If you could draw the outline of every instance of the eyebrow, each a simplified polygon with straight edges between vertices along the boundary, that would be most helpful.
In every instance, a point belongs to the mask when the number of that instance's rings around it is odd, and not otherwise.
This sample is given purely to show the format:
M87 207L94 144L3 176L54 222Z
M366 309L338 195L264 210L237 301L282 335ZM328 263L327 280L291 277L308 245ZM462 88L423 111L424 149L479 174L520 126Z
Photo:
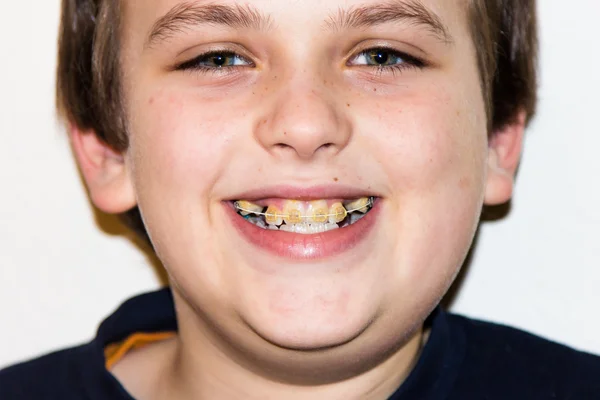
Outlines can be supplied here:
M392 22L406 22L418 26L423 26L438 39L447 44L452 44L454 41L448 29L444 24L439 16L427 7L419 0L394 0L383 3L358 7L347 10L342 8L325 23L325 27L334 31L341 31L349 29L362 29Z
M168 40L175 34L180 33L199 25L204 24L221 25L239 29L250 29L264 31L269 31L272 27L272 19L268 16L263 14L258 10L250 6L235 5L207 4L202 5L192 2L185 2L174 7L166 14L155 22L146 41L146 47L151 47L159 42Z
M167 40L176 34L191 29L198 25L207 24L228 26L232 28L265 31L272 29L273 25L272 18L249 5L198 4L194 2L185 2L174 7L170 11L155 22L146 41L145 47L150 47ZM325 22L325 27L334 31L339 31L351 29L361 29L392 22L408 22L418 26L424 26L436 37L446 44L454 43L452 37L440 17L426 7L418 0L394 0L383 3L346 9L340 9Z

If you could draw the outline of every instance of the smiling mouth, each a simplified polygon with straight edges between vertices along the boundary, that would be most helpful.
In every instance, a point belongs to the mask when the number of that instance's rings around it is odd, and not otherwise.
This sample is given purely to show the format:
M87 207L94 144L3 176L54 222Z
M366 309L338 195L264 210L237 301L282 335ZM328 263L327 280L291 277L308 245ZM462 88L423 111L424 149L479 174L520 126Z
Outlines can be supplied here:
M364 197L356 199L316 200L309 201L274 199L255 202L244 200L233 201L233 205L239 216L243 217L247 222L264 230L279 231L308 235L322 233L351 226L367 215L373 207L375 202L375 197Z

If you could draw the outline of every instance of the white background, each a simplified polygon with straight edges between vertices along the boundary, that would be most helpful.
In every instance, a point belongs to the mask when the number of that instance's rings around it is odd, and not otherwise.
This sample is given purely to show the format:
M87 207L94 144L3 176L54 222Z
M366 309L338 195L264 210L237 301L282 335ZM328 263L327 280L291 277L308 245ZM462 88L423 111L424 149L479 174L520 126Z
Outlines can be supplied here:
M159 286L158 276L145 255L127 240L113 218L95 215L87 200L70 153L65 135L55 118L53 105L55 53L60 1L36 0L28 1L3 1L0 33L0 247L0 367L45 352L91 339L99 322L125 298ZM600 353L600 179L600 128L600 50L599 39L600 3L596 0L539 0L542 45L540 105L539 114L528 133L525 152L511 214L504 220L483 225L474 259L452 308L456 311L485 319L508 323L585 350Z

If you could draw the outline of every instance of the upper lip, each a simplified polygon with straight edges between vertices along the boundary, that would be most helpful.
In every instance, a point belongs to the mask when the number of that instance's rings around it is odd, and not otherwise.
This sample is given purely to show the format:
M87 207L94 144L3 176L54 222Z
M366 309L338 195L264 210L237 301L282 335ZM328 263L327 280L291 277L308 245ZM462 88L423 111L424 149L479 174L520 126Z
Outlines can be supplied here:
M361 189L361 188L339 185L323 185L304 187L289 185L276 185L247 190L238 194L233 198L228 199L228 201L244 200L253 201L271 198L277 198L295 200L302 200L306 201L326 199L348 199L368 197L380 197L371 190Z

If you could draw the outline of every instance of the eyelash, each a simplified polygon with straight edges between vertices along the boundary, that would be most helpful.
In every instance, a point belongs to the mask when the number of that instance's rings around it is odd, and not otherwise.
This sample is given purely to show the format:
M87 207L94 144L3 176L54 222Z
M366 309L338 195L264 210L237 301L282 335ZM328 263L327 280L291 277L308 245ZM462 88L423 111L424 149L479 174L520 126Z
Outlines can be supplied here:
M190 71L204 73L226 74L233 72L232 70L249 66L254 66L254 63L248 60L244 57L232 51L224 50L214 50L202 54L190 60L184 62L176 66L173 70L180 71ZM213 57L217 57L217 56L238 58L249 64L241 66L237 65L232 66L210 67L201 64L209 61Z
M186 71L199 72L205 74L211 73L216 74L226 74L235 73L239 68L252 67L256 65L244 57L232 51L224 50L214 50L202 54L190 60L184 62L174 67L175 71ZM377 76L386 73L390 73L394 76L398 73L403 72L408 69L416 69L420 70L426 68L427 64L424 60L390 48L380 46L367 49L351 57L347 63L350 67L350 61L369 54L370 53L379 51L401 60L401 64L385 65L359 65L356 67L366 67L375 68ZM237 58L244 61L248 65L237 65L214 67L206 66L201 64L210 61L211 57L217 57L217 56Z
M347 65L351 66L350 62L364 56L368 56L369 53L377 52L381 52L398 59L402 61L402 63L390 65L357 65L357 67L366 67L375 68L378 76L386 73L390 73L394 76L409 69L414 69L421 70L427 67L428 65L425 61L419 58L397 50L382 46L367 49L362 51L348 60Z

